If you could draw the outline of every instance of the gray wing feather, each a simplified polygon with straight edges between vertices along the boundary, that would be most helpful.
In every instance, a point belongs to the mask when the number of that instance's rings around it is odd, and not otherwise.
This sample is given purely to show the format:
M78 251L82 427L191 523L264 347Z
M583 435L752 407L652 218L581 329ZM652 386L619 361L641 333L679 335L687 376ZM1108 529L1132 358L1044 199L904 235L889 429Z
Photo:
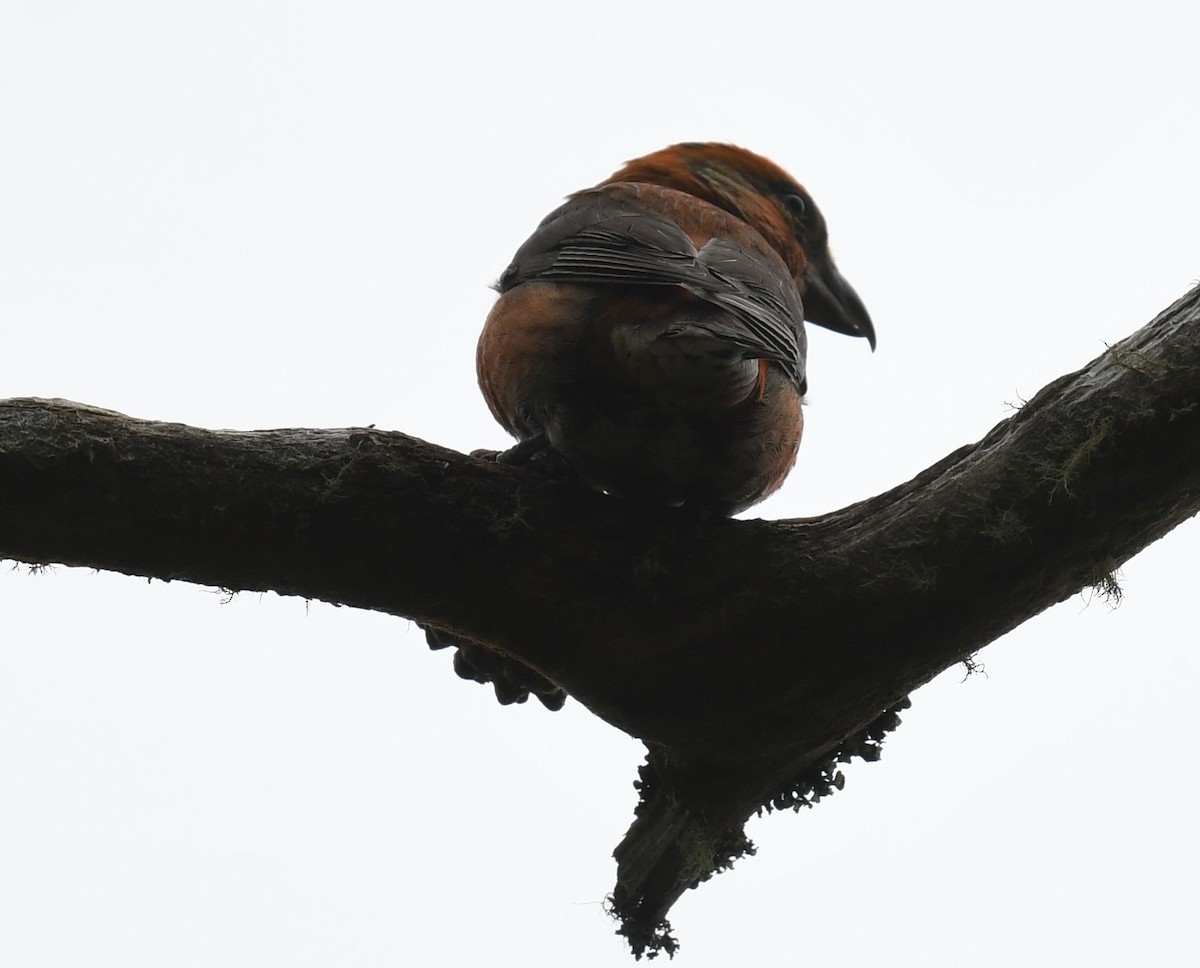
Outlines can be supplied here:
M699 298L726 310L734 325L722 330L719 337L743 349L747 357L777 361L799 387L803 388L805 339L802 327L803 309L797 290L778 260L717 237L698 250L682 229L666 217L612 197L584 195L571 200L549 215L516 254L497 285L501 292L534 280L603 285L649 285L680 286Z

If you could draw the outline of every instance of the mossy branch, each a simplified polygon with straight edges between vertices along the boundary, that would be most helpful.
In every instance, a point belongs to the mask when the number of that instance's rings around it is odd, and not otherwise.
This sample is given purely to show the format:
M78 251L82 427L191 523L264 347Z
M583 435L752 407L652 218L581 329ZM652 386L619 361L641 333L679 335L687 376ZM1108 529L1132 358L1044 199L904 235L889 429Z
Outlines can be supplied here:
M525 684L549 682L646 744L650 752L639 815L621 847L614 905L636 950L674 950L663 918L677 896L747 847L741 824L762 805L792 805L833 783L829 765L869 748L913 689L1042 610L1091 584L1106 587L1114 568L1200 509L1200 290L1195 290L1081 370L1057 379L985 436L885 494L812 520L699 522L679 512L642 510L524 470L472 458L400 434L371 429L222 432L141 420L64 401L25 399L0 402L0 555L29 563L62 563L244 590L268 590L412 617L447 641L521 669Z

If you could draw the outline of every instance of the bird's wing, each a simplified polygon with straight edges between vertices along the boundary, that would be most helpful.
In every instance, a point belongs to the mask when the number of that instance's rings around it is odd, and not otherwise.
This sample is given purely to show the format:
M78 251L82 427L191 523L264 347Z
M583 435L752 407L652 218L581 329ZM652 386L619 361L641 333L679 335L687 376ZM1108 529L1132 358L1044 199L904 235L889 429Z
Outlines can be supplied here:
M740 347L747 357L777 361L799 387L803 385L804 351L803 310L799 294L783 262L769 250L759 251L717 234L698 248L675 220L625 199L610 197L601 192L587 192L573 198L547 217L516 254L496 286L502 292L534 280L597 285L679 286L703 300L724 309L727 322L717 328L708 327L714 336Z

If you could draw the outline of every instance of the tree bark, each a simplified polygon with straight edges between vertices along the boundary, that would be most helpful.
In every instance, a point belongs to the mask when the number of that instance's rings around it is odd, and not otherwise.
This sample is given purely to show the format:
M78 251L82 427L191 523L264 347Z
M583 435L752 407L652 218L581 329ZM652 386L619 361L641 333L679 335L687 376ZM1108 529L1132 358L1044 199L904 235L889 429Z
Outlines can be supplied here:
M62 563L245 590L268 590L412 617L441 638L523 665L649 747L637 818L619 849L614 908L636 952L674 949L664 917L678 895L748 848L741 826L761 806L798 807L841 784L835 762L855 754L872 757L908 693L1027 619L1090 584L1112 591L1114 569L1200 508L1200 288L1082 369L1057 379L983 438L882 495L815 519L778 521L702 520L682 512L637 507L525 469L472 458L396 433L373 429L218 431L147 421L60 400L0 401L0 555L28 563Z

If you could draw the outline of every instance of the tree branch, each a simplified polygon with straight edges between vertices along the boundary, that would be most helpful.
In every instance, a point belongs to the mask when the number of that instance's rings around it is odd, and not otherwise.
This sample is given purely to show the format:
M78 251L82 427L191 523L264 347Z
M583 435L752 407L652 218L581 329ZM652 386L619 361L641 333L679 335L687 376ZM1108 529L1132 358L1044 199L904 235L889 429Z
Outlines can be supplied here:
M449 639L520 662L650 747L638 817L620 849L614 905L636 950L673 947L662 918L679 894L747 848L741 825L761 805L797 806L837 785L834 761L856 752L870 756L907 693L1022 622L1087 585L1107 586L1118 565L1200 509L1200 301L1198 288L1081 370L1054 381L988 435L885 494L809 521L700 521L684 513L640 508L520 469L474 459L400 434L371 429L219 432L140 420L64 401L25 399L0 402L0 555L26 562L66 564L325 600L413 618Z

